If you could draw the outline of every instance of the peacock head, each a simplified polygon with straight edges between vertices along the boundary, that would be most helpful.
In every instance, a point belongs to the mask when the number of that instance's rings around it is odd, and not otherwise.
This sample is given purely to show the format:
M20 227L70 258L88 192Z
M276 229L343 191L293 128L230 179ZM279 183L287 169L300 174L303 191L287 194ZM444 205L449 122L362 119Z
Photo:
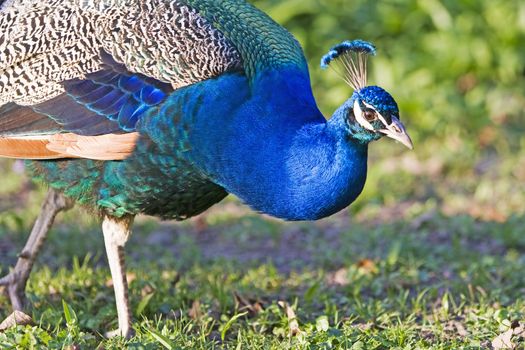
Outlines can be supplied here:
M355 90L352 95L334 114L332 118L337 123L342 123L344 127L353 138L366 143L377 140L385 135L400 142L409 148L413 148L412 142L404 126L400 121L398 105L392 96L385 90L377 86L367 86L367 55L375 55L375 47L370 43L360 40L344 42L335 46L321 59L321 68L331 67Z

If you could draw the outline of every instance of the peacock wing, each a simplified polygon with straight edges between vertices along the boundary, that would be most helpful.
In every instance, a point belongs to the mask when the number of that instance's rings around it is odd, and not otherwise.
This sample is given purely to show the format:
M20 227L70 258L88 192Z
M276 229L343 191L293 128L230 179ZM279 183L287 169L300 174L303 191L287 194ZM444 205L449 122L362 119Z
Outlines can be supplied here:
M124 142L123 149L129 150L129 142L137 139L121 136L126 133L134 133L135 125L142 115L159 103L174 89L217 76L224 72L242 69L240 56L234 46L191 7L172 1L151 0L147 1L131 0L98 1L54 0L43 1L17 0L5 3L0 8L0 127L0 156L40 159L75 156L109 160L115 152L109 149L110 155L99 155L101 146L110 146L108 137L97 137L113 133L111 147L118 147L118 141ZM78 144L82 143L86 151L89 141L93 142L93 154L79 152ZM63 148L76 138L80 139L75 147ZM125 157L125 152L118 150L118 159ZM68 134L63 141L61 134ZM75 152L63 152L75 148Z
M94 73L86 74L84 78L62 81L64 92L57 96L29 106L23 106L10 102L0 107L0 155L6 157L34 159L47 159L76 157L103 160L117 160L124 159L132 153L138 137L135 127L141 117L161 104L173 89L169 84L163 83L139 74L133 74L104 54L100 55L105 57L102 69Z
M38 158L38 151L33 150L25 156L23 147L42 149L41 158L56 158L76 156L98 159L88 153L61 153L65 148L48 146L60 134L65 133L79 137L93 137L103 135L133 133L135 124L148 109L161 102L170 91L235 70L243 70L253 82L263 72L290 66L297 67L307 76L307 68L301 48L293 36L263 13L242 0L91 0L11 0L4 3L0 10L0 128L1 142L9 137L9 144L0 144L0 155L24 158ZM129 149L130 138L122 138L125 149ZM125 152L118 152L120 159L125 158ZM19 144L11 142L16 138L20 139ZM51 148L56 151L49 155Z
M174 89L213 77L229 70L240 69L242 60L233 44L194 9L175 1L153 0L95 0L91 1L71 0L20 0L0 13L0 103L13 102L24 105L38 103L59 95L64 92L62 81L78 78L82 79L85 75L100 70L104 62L100 52L106 52L117 62L123 64L130 73L138 73L171 85Z

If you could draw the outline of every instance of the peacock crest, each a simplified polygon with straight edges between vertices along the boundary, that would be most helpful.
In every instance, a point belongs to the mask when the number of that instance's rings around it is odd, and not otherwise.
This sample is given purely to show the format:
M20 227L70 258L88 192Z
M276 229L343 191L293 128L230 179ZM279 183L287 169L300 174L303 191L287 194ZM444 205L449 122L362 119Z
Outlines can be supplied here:
M361 40L355 40L351 41L345 41L331 48L329 52L321 58L321 67L324 69L330 67L350 86L356 91L358 91L367 86L367 60L369 55L375 55L376 51L375 47L371 43Z

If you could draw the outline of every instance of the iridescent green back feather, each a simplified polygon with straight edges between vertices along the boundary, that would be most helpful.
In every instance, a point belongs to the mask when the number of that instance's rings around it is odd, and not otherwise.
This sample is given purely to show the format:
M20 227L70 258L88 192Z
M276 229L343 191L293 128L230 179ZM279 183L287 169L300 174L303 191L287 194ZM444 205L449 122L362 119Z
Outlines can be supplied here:
M301 46L291 34L265 14L243 0L180 0L180 2L194 8L229 39L237 49L242 57L245 71L248 77L253 78L257 72L292 65L297 66L306 73L307 65Z

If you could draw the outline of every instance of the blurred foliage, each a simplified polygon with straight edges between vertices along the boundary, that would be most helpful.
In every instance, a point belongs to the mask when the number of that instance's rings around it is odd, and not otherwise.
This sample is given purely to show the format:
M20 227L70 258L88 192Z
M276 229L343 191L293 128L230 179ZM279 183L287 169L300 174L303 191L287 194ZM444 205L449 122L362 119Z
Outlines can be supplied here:
M394 205L405 199L422 200L435 198L452 212L465 211L480 217L497 209L505 215L524 211L525 189L525 73L525 2L516 0L394 0L379 1L355 0L253 0L254 4L264 10L293 33L303 45L310 67L314 92L322 110L327 117L353 92L334 72L320 70L319 61L331 46L344 40L363 39L376 44L378 55L370 59L370 84L383 86L395 97L400 107L401 117L414 141L415 151L409 152L401 146L385 140L370 147L370 170L365 191L353 208L358 210L374 201L380 206L390 203ZM482 207L472 209L474 201Z
M504 135L507 140L495 139L491 146L504 151L508 147L524 146L525 139L521 139L525 109L525 49L525 3L517 0L391 0L378 2L363 0L258 0L252 2L267 12L278 22L293 32L302 44L309 61L315 90L321 107L327 115L351 94L351 90L332 72L326 73L319 68L318 60L331 46L345 40L359 38L373 42L377 46L378 55L371 59L371 83L382 86L392 93L400 104L403 119L407 122L415 142L420 143L430 138L442 139L453 135L461 139L476 140L485 127L510 125L510 134Z
M353 92L332 72L319 69L320 58L333 45L345 40L361 38L375 43L379 54L371 60L370 83L385 87L399 102L402 118L416 144L413 153L386 139L370 147L370 169L365 193L350 208L359 215L340 214L316 223L288 223L270 220L228 201L208 211L203 219L209 226L201 233L196 218L174 226L139 217L130 243L131 299L138 335L126 345L119 339L105 340L98 332L115 327L115 314L107 270L91 268L103 260L103 246L95 216L76 208L62 215L39 262L28 287L37 326L18 327L0 334L0 348L54 348L159 349L159 338L168 348L241 348L307 349L318 348L431 348L435 349L490 348L490 341L524 316L523 294L525 193L525 1L514 0L255 0L251 1L291 31L303 45L310 65L314 92L326 117ZM3 274L13 262L39 209L43 194L23 176L21 162L1 159L2 184L0 188L0 266ZM296 309L302 336L287 337L289 318L276 301L285 299ZM237 319L247 308L236 295L263 305L262 310ZM66 300L76 316L64 323L62 300ZM7 305L7 298L0 294L0 305ZM0 307L0 320L9 312Z
M332 70L322 71L319 64L320 59L332 46L344 40L360 38L375 43L378 55L370 59L370 83L382 86L392 94L400 105L401 117L414 141L415 151L411 152L389 140L381 140L370 147L370 169L365 192L351 208L356 211L375 203L379 207L408 200L422 201L435 200L457 212L475 202L480 205L475 214L493 210L496 205L505 216L524 211L525 192L522 185L525 181L525 52L525 2L517 0L389 0L379 1L352 0L249 0L293 33L303 45L310 67L313 89L321 109L327 117L353 92ZM20 177L20 166L11 161L0 160L1 171L11 174L10 168L15 164L16 176L6 176L0 190L2 194L20 191L28 185ZM8 206L12 199L0 199Z

